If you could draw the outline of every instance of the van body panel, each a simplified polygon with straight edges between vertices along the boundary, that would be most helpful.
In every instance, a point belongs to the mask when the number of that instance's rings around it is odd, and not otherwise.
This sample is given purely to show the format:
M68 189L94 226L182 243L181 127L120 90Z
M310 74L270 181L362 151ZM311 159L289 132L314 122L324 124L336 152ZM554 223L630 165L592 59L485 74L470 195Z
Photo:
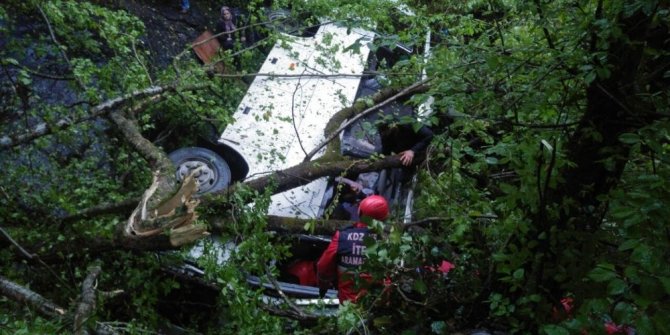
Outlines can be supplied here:
M340 110L353 104L370 51L369 46L374 36L371 32L359 29L351 29L332 23L323 23L313 37L305 38L286 36L286 40L276 43L249 88L234 115L235 122L229 125L218 140L235 150L245 159L249 169L246 179L251 180L301 163L306 155L325 140L324 127L333 115ZM273 196L268 214L289 217L313 218L318 216L327 181L325 177L297 188ZM324 154L322 149L315 157Z

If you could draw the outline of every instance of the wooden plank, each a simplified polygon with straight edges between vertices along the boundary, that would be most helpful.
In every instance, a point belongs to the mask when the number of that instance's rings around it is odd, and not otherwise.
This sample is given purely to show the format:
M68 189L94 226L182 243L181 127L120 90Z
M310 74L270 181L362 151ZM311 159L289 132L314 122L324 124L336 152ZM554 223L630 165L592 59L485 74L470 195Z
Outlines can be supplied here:
M217 38L213 38L213 33L209 31L205 31L192 42L197 45L193 47L194 50L199 59L205 64L209 64L212 60L220 48L220 44ZM198 43L206 40L206 42L199 44Z

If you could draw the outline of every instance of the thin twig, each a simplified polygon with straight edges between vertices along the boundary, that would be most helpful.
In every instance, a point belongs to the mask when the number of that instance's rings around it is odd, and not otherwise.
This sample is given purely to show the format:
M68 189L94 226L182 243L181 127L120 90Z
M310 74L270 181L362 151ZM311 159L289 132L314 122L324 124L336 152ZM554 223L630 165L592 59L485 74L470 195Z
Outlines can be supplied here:
M301 82L302 77L299 77L298 82L292 95L291 109L292 119L292 125L298 141L298 143L301 149L306 156L308 154L307 153L302 143L299 132L296 125L295 110L295 97L297 93L301 86ZM306 70L307 69L303 70L303 75Z
M131 37L133 54L135 58L140 65L144 70L149 80L150 85L154 86L154 82L149 71L146 66L142 60L139 56L137 52L135 40L136 39L132 38ZM131 36L127 34L126 34L124 35Z
M277 281L272 274L267 264L265 266L266 271L266 275L273 285L275 289L278 293L291 309L295 311L301 317L307 317L307 314L290 300L283 291L280 287Z
M32 260L32 259L36 256L28 252L19 244L1 227L0 228L0 232L4 237L5 239L11 243L23 254L26 259Z
M407 296L402 290L399 286L396 286L396 291L399 292L403 299L408 302L419 306L426 307L427 307L427 303L423 302L423 303L412 299Z
M54 80L74 80L75 78L76 77L59 76L51 74L42 73L25 66L21 65L7 64L10 66L18 68L27 72L35 76Z
M58 41L52 28L49 20L47 16L40 5L38 4L36 5L47 25L52 40L56 45L71 71L73 69L72 65L66 53L65 54L65 49ZM81 89L84 90L87 89L81 80L75 76L75 80Z

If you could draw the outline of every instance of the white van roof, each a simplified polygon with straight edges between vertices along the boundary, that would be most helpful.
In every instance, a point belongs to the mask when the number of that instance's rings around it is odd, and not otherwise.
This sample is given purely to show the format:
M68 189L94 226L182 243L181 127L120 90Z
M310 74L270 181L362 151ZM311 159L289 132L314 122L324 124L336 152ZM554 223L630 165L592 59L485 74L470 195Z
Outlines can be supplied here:
M226 127L219 141L234 149L243 156L249 167L248 179L253 179L299 164L309 152L324 140L324 127L337 111L352 105L360 82L360 76L365 69L373 33L364 30L347 28L334 23L323 23L313 37L306 38L287 36L287 40L276 43L259 71L261 75L255 78L234 114L235 122ZM268 214L273 215L308 218L317 218L325 190L326 179L322 178L304 186L274 195Z

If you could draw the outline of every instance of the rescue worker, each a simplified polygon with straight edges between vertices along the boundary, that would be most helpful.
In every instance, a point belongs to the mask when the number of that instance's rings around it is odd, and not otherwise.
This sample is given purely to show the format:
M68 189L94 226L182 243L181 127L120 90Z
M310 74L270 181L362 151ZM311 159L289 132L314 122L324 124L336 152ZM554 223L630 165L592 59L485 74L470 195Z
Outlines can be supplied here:
M337 231L332 238L329 245L322 255L317 264L317 276L322 297L337 277L338 287L338 296L340 303L347 301L355 302L365 291L356 287L356 275L361 279L369 282L371 278L369 274L356 272L365 261L365 249L364 240L366 236L374 237L370 232L366 223L358 221L352 225ZM371 195L362 200L359 206L359 216L363 219L368 218L383 221L388 217L389 211L388 201L383 197L378 195Z

